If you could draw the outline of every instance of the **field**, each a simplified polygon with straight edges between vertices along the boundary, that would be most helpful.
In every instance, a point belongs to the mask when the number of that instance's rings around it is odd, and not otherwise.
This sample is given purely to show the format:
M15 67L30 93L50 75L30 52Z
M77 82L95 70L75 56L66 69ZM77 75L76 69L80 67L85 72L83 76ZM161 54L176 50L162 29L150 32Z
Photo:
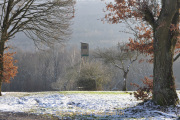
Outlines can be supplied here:
M175 107L172 106L168 107L162 107L154 105L150 100L144 103L141 101L137 101L134 96L130 94L132 92L119 92L111 91L103 92L99 91L95 92L77 91L64 91L62 92L30 92L32 93L26 92L3 92L3 96L0 97L0 111L5 112L10 112L26 114L31 114L43 116L47 116L51 118L55 117L59 119L104 119L102 120L111 119L158 119L156 120L163 119L178 119L180 115L180 105ZM180 92L178 90L178 94L180 98Z

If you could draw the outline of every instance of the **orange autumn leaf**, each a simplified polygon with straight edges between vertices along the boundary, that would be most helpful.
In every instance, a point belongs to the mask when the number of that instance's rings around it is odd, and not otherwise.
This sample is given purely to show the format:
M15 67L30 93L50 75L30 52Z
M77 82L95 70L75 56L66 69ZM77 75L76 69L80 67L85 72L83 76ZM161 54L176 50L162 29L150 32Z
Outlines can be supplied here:
M153 32L152 28L143 20L145 19L142 14L142 11L146 11L146 9L150 9L150 11L155 11L155 10L157 11L153 13L154 17L154 19L158 19L157 18L160 14L161 9L160 5L157 4L155 7L153 4L151 6L148 2L148 1L132 0L115 0L115 4L111 3L107 4L107 7L108 15L106 15L105 19L110 23L115 24L123 22L128 20L128 19L136 21L137 20L138 20L140 24L137 24L133 29L133 25L129 28L134 32L135 36L135 38L129 38L129 43L128 45L131 50L136 50L151 57L152 58L146 61L152 63L153 63L153 50L154 52L153 43L154 39L153 38ZM179 37L177 43L176 43L175 55L180 53L180 37L178 36ZM180 25L176 26L172 24L171 25L169 29L170 31L177 32L179 31L179 26ZM159 27L164 26L165 23L163 21ZM125 32L127 31L122 31Z
M14 65L14 63L18 62L14 60L13 55L16 53L10 53L8 52L4 54L3 61L3 76L2 81L8 83L10 83L10 79L15 77L18 71L17 72L18 67Z

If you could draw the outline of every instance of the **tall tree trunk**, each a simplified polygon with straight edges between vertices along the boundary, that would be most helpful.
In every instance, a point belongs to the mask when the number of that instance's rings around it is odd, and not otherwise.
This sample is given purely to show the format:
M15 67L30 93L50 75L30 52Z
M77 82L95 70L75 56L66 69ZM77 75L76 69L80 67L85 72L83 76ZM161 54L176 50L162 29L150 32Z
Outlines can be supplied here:
M123 87L122 91L127 91L127 76L128 72L124 72L123 79L124 79L123 82Z
M1 91L2 84L3 80L3 61L4 51L4 47L5 43L2 37L1 36L0 43L0 96L2 96Z
M165 7L161 14L156 26L154 28L154 68L153 73L154 77L153 86L153 101L158 104L161 105L176 105L179 101L176 91L175 86L175 79L173 75L173 59L175 47L177 39L177 31L176 30L174 31L170 29L172 26L172 24L176 26L178 26L179 20L179 12L177 8L175 12L172 8L168 11L166 9L165 11L166 7L172 7L174 6L171 4L175 4L176 7L177 1L171 1L171 3L168 3L166 0L163 1L167 2L165 5L170 5Z
M175 87L175 80L173 74L173 60L174 50L174 46L171 41L170 36L169 34L168 37L164 37L163 31L161 35L160 33L159 36L162 39L159 39L158 43L157 41L158 47L155 47L154 60L154 68L153 75L154 73L153 95L153 99L157 104L162 105L173 105L177 104L178 100L178 98ZM166 44L163 44L164 43Z

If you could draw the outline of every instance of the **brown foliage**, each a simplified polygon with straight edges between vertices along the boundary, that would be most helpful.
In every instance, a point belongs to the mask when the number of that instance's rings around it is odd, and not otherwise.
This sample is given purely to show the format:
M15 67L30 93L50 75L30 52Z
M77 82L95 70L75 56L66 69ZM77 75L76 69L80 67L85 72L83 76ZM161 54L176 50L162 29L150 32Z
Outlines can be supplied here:
M153 101L160 105L176 105L178 102L178 97L175 89L171 89L175 84L173 76L173 71L172 67L173 65L173 61L176 61L180 56L179 22L179 1L167 0L158 1L154 0L115 0L115 4L111 3L107 7L107 11L111 13L106 16L105 19L112 24L124 22L131 31L135 38L130 38L129 47L133 50L137 50L146 55L151 56L151 58L148 62L154 63L153 73L155 78L154 82L159 86L154 86L153 91L154 89L153 96L154 94ZM143 83L147 86L143 87L139 87L137 91L133 95L139 100L143 100L151 98L152 85L149 79L145 77ZM159 96L161 93L162 90L164 95ZM156 62L153 61L153 58L155 58ZM167 85L172 84L172 87ZM167 6L171 4L171 7ZM178 54L174 57L174 54ZM162 82L156 82L160 80ZM160 92L160 93L156 94L156 92ZM131 32L126 32L129 33ZM167 75L164 74L169 74Z
M111 3L107 4L106 7L107 8L106 11L108 11L108 14L106 14L105 19L106 20L110 23L115 24L123 22L127 22L127 19L132 19L129 21L139 21L140 25L136 24L137 25L133 28L131 25L130 29L132 30L135 37L136 38L129 38L130 43L127 45L129 46L131 50L136 50L151 57L152 58L146 61L153 64L153 41L153 32L152 27L145 22L147 18L146 18L145 14L152 14L154 17L155 20L160 14L161 9L159 5L160 4L156 4L152 2L154 1L142 0L144 1L138 0L130 0L124 1L126 0L115 0L115 4ZM169 29L171 31L179 33L179 27L174 25L172 23ZM175 54L176 54L180 53L180 39L178 39L176 46ZM149 13L149 11L151 12L153 13ZM162 26L164 25L162 22Z
M16 76L18 67L14 65L14 63L18 62L14 60L13 55L16 53L10 53L8 52L4 54L3 61L3 67L4 65L3 70L4 68L3 72L3 76L2 81L8 83L10 83L10 79L15 77Z
M144 77L144 79L142 79L142 81L145 86L141 87L139 85L132 83L130 84L138 88L137 91L136 91L133 93L135 98L138 100L147 100L152 98L152 94L153 84L153 80L148 78L149 77Z

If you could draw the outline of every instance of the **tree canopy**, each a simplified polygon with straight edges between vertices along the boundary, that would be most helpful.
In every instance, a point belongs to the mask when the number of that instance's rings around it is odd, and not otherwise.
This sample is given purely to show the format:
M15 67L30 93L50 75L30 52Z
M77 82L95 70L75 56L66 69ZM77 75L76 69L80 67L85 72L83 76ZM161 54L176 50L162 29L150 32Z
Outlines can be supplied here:
M58 0L47 0L43 1L37 0L1 0L0 3L0 9L2 10L0 13L0 23L1 27L0 30L0 34L1 36L5 36L5 40L9 40L13 37L14 37L17 32L22 32L26 34L29 38L33 39L36 44L41 43L45 44L47 45L52 43L55 41L61 42L67 39L64 39L70 34L70 30L69 27L71 23L70 20L73 16L73 1L71 0L60 1ZM6 31L6 35L3 34L5 34ZM2 42L2 37L1 40Z
M115 0L115 3L109 3L106 8L109 13L105 16L105 20L109 22L115 24L125 22L130 31L125 32L134 34L135 38L130 38L130 43L129 45L132 50L138 50L143 53L147 53L147 54L152 56L152 60L150 60L154 63L153 74L153 101L158 104L163 105L173 105L178 104L179 100L175 90L175 80L173 74L173 61L177 60L180 56L179 50L180 46L179 41L179 16L180 0ZM175 53L177 55L174 57Z
M72 0L47 0L43 1L37 0L0 0L0 10L1 8L0 15L0 87L2 83L2 82L7 80L3 80L7 71L6 70L9 66L7 65L12 65L13 68L13 64L5 64L7 63L13 60L11 59L13 58L6 59L6 54L4 54L4 50L5 50L10 46L6 46L6 42L13 39L18 32L22 32L28 37L33 40L36 46L41 45L50 46L58 42L62 43L63 42L68 38L71 33L70 28L71 23L71 19L73 18L74 9L73 4L74 6L74 1ZM0 88L0 93L1 91L1 86Z

